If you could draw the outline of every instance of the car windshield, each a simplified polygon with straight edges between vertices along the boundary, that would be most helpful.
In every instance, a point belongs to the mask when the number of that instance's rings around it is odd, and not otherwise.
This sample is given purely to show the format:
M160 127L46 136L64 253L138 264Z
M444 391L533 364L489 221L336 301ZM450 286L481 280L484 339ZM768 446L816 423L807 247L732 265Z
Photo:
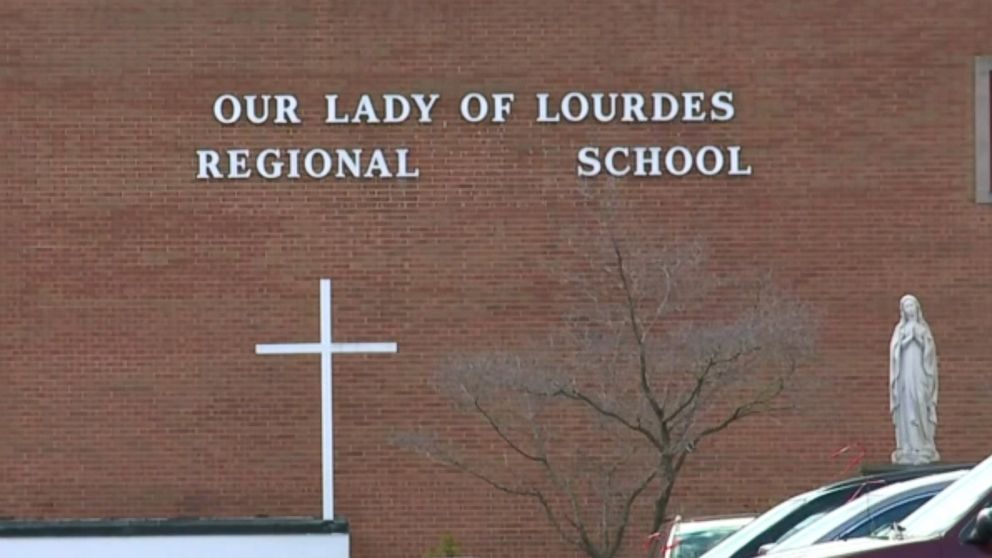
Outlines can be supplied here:
M992 486L992 456L982 462L899 523L898 528L885 531L889 536L901 536L906 538L929 537L942 534L955 525L980 502L984 499Z
M779 504L746 525L719 543L703 555L706 558L728 558L760 535L808 501L821 493L819 489L793 497Z

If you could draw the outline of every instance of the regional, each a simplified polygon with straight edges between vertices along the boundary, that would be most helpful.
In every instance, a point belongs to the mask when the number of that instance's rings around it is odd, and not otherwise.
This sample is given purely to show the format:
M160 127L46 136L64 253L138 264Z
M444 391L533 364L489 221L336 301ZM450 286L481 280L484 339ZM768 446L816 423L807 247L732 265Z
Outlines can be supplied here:
M197 149L198 167L197 180L222 179L249 179L256 175L265 179L299 179L304 176L313 179L322 179L332 175L336 178L418 178L420 173L419 168L409 166L409 150L401 148L390 150L377 149L366 151L359 149L339 149L329 150L317 148L304 151L300 149L262 149L255 155L250 149L232 149L220 152L209 149Z
M686 146L672 146L666 150L661 147L613 147L603 150L598 147L590 146L584 147L578 151L578 160L577 173L579 177L593 177L599 175L604 169L609 176L620 177L629 175L644 177L662 176L666 174L679 177L695 172L707 176L722 174L730 176L749 176L753 173L750 165L743 166L741 159L741 146L722 146L706 145L694 151Z

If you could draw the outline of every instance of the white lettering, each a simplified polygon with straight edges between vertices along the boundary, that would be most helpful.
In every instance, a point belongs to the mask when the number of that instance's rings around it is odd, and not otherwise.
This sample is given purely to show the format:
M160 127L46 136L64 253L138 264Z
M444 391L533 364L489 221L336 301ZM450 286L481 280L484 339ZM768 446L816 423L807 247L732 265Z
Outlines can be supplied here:
M410 116L411 108L409 101L403 95L389 94L384 94L383 99L385 106L385 112L382 121L388 124L400 123L406 120Z
M408 160L409 150L404 148L405 149L396 149L397 159L397 169L396 178L417 178L420 174L419 168L414 168L412 172L408 170Z
M329 175L332 170L332 161L331 156L326 150L320 149L313 149L306 154L304 158L304 168L308 176L317 179L323 178ZM318 171L314 166L314 160L318 155L322 161L322 168Z
M233 95L225 94L218 97L215 101L213 109L215 119L222 124L232 124L238 121L241 116L241 105L239 100ZM225 116L225 104L229 104L231 108Z
M478 123L485 119L488 115L488 102L485 96L479 93L472 92L465 95L462 99L460 107L462 118L471 123ZM477 110L472 109L473 102L479 106Z
M642 147L634 147L633 149L635 156L635 165L634 176L661 176L661 147L652 147L648 148ZM651 167L650 171L645 168L649 163ZM649 159L647 153L651 154Z
M750 165L745 168L741 168L741 146L729 146L728 149L730 157L730 169L728 173L731 176L750 176L752 173L752 169Z
M198 169L197 179L224 178L218 167L220 158L218 151L201 149L197 151L199 164Z
M276 117L274 122L277 124L300 124L301 121L296 111L298 107L298 99L293 95L280 94L275 96L276 102Z
M557 111L552 118L548 113L549 105L548 107L549 93L539 93L536 95L538 103L538 115L537 122L542 123L554 123L560 121L560 117Z
M367 178L375 178L377 173L379 178L388 178L392 177L389 167L382 150L377 149L372 152L371 159L364 175Z
M621 96L624 102L624 109L621 121L626 122L646 122L647 118L643 111L645 100L642 95L634 93L623 93Z
M251 152L247 149L233 149L228 151L228 172L227 177L233 179L245 179L250 178L251 172L248 168L248 157Z
M577 174L581 177L590 177L598 175L601 170L601 165L598 158L599 152L599 148L595 147L582 147L578 153L578 161ZM583 169L583 164L586 168Z
M602 93L592 93L590 96L592 100L594 118L598 121L603 123L610 122L616 117L617 107L617 99L619 95L616 93L609 93L607 96ZM606 108L604 102L608 95L610 107L609 113L606 112Z
M413 94L411 96L419 111L420 116L418 122L421 123L432 123L431 112L433 107L439 98L440 94L433 94L429 95L429 102L425 102L423 94Z
M594 120L604 123L617 121L626 122L668 122L678 120L685 122L703 122L707 120L722 122L729 121L734 117L733 92L724 90L714 92L711 97L704 91L690 91L677 94L662 91L649 93L650 97L637 92L607 93L602 92L586 93L574 91L566 93L557 103L550 93L537 93L537 123L554 123L563 120L570 122L581 122L589 116L590 108Z
M683 146L676 146L669 149L666 154L665 161L665 166L668 173L677 176L683 176L687 174L692 170L693 162L692 154L689 149ZM675 155L681 155L682 159L682 167L675 167Z
M497 93L492 95L494 110L494 114L492 122L497 123L504 123L506 120L506 116L510 115L511 106L515 98L514 93Z
M268 119L270 95L261 95L261 114L258 104L259 96L255 95L247 95L244 97L247 108L247 117L249 122L256 125L264 124Z
M718 91L713 96L711 100L714 109L710 111L710 119L721 122L729 121L734 117L735 111L733 104L733 93L729 91Z
M705 97L705 93L701 92L686 92L682 94L684 105L683 122L694 122L705 121L706 115L702 109L702 102Z
M718 174L723 170L724 162L724 155L720 148L711 145L702 147L697 151L695 159L695 164L698 171L705 176L714 176ZM713 165L709 167L706 163L708 154L711 154L713 158Z
M280 158L280 149L265 149L259 153L256 165L256 169L259 175L267 179L276 179L281 176L283 168L283 162L278 160L268 165L267 160L271 157Z
M381 122L377 115L375 107L370 96L368 95L362 95L360 98L354 114L352 118L352 123L360 123L364 120L366 123L375 124Z
M588 116L589 110L589 103L585 96L579 92L570 92L563 97L561 103L561 114L568 122L580 122ZM573 101L578 101L578 112L575 112L572 105Z
M652 93L653 109L652 122L667 122L675 119L679 111L680 106L677 98L672 94L664 92ZM665 112L666 102L667 103L668 113Z
M300 177L299 166L299 161L300 149L291 149L286 151L290 155L289 168L289 173L287 176L288 178L299 179Z
M629 155L629 149L622 147L613 147L607 151L604 160L606 170L610 175L618 177L624 176L630 172L630 165L628 164L622 168L617 168L615 165L615 158L617 155L621 155L626 159Z
M345 178L344 170L346 166L352 177L356 178L361 177L361 149L356 149L348 150L340 149L336 151L338 163L336 176L339 178Z
M326 115L325 123L332 124L345 124L350 122L349 116L346 114L341 117L337 116L337 104L338 94L330 94L325 96L326 102Z

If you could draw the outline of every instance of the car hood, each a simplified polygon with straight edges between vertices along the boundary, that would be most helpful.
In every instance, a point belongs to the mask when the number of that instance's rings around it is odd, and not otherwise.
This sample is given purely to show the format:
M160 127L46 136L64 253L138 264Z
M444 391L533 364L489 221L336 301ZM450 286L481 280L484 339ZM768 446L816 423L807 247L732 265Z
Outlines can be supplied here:
M928 538L918 538L895 540L872 538L859 538L853 539L828 542L791 550L779 552L772 551L767 554L768 558L829 558L853 555L928 541Z

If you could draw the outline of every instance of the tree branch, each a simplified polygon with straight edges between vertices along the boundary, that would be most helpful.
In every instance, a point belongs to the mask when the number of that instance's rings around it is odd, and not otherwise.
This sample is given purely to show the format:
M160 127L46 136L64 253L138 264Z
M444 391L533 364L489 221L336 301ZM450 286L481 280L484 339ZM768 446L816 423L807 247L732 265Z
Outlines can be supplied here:
M540 456L532 454L524 450L517 444L511 440L493 418L479 403L478 398L473 398L473 406L485 419L490 426L509 448L529 461L540 463L547 464L547 460L546 456Z
M678 417L684 410L697 401L705 385L710 373L719 366L723 366L735 363L746 356L761 351L760 347L756 346L748 349L741 349L731 356L723 359L716 359L711 355L702 373L697 375L696 382L693 388L687 396L671 414L664 417L664 422L668 423Z
M629 520L630 513L634 503L645 489L657 478L657 470L653 470L651 473L642 479L625 499L617 529L613 542L609 547L608 555L613 556L618 552L624 537Z
M485 410L479 402L478 398L473 398L473 405L476 410L486 421L502 441L512 450L529 461L540 464L557 488L567 496L572 509L572 518L565 514L561 515L576 531L580 538L581 545L588 548L594 548L589 538L588 530L581 518L581 512L578 500L575 493L554 469L549 460L546 453L534 454L523 449L507 435L490 413ZM537 495L540 501L550 513L550 507L545 498L538 491ZM539 438L538 434L532 430L534 437Z
M613 237L612 242L619 274L625 295L628 314L638 348L639 376L640 387L643 395L649 403L658 421L663 422L664 412L655 397L648 381L648 374L647 353L645 345L645 338L640 326L637 316L637 304L630 285L630 281L625 268L625 262L622 251L617 241Z
M569 536L561 524L558 516L550 502L542 491L532 488L517 488L504 484L489 476L478 471L452 456L445 455L425 448L421 448L422 452L433 459L485 483L496 490L510 495L519 496L535 499L541 506L547 518L562 540L584 552L588 553L591 548L587 540L578 540ZM566 513L560 517L574 529L578 530L578 526Z
M598 413L604 416L612 419L618 422L625 427L640 434L644 437L656 448L661 452L664 448L662 442L657 439L653 433L642 426L631 422L618 413L608 410L594 401L589 397L578 390L572 391L561 389L555 394L584 403Z
M774 385L772 389L765 397L750 401L744 404L737 406L731 414L719 423L700 432L694 439L693 446L706 437L719 432L725 429L733 423L739 420L760 413L762 407L766 405L784 391L785 384L783 380L779 379Z

